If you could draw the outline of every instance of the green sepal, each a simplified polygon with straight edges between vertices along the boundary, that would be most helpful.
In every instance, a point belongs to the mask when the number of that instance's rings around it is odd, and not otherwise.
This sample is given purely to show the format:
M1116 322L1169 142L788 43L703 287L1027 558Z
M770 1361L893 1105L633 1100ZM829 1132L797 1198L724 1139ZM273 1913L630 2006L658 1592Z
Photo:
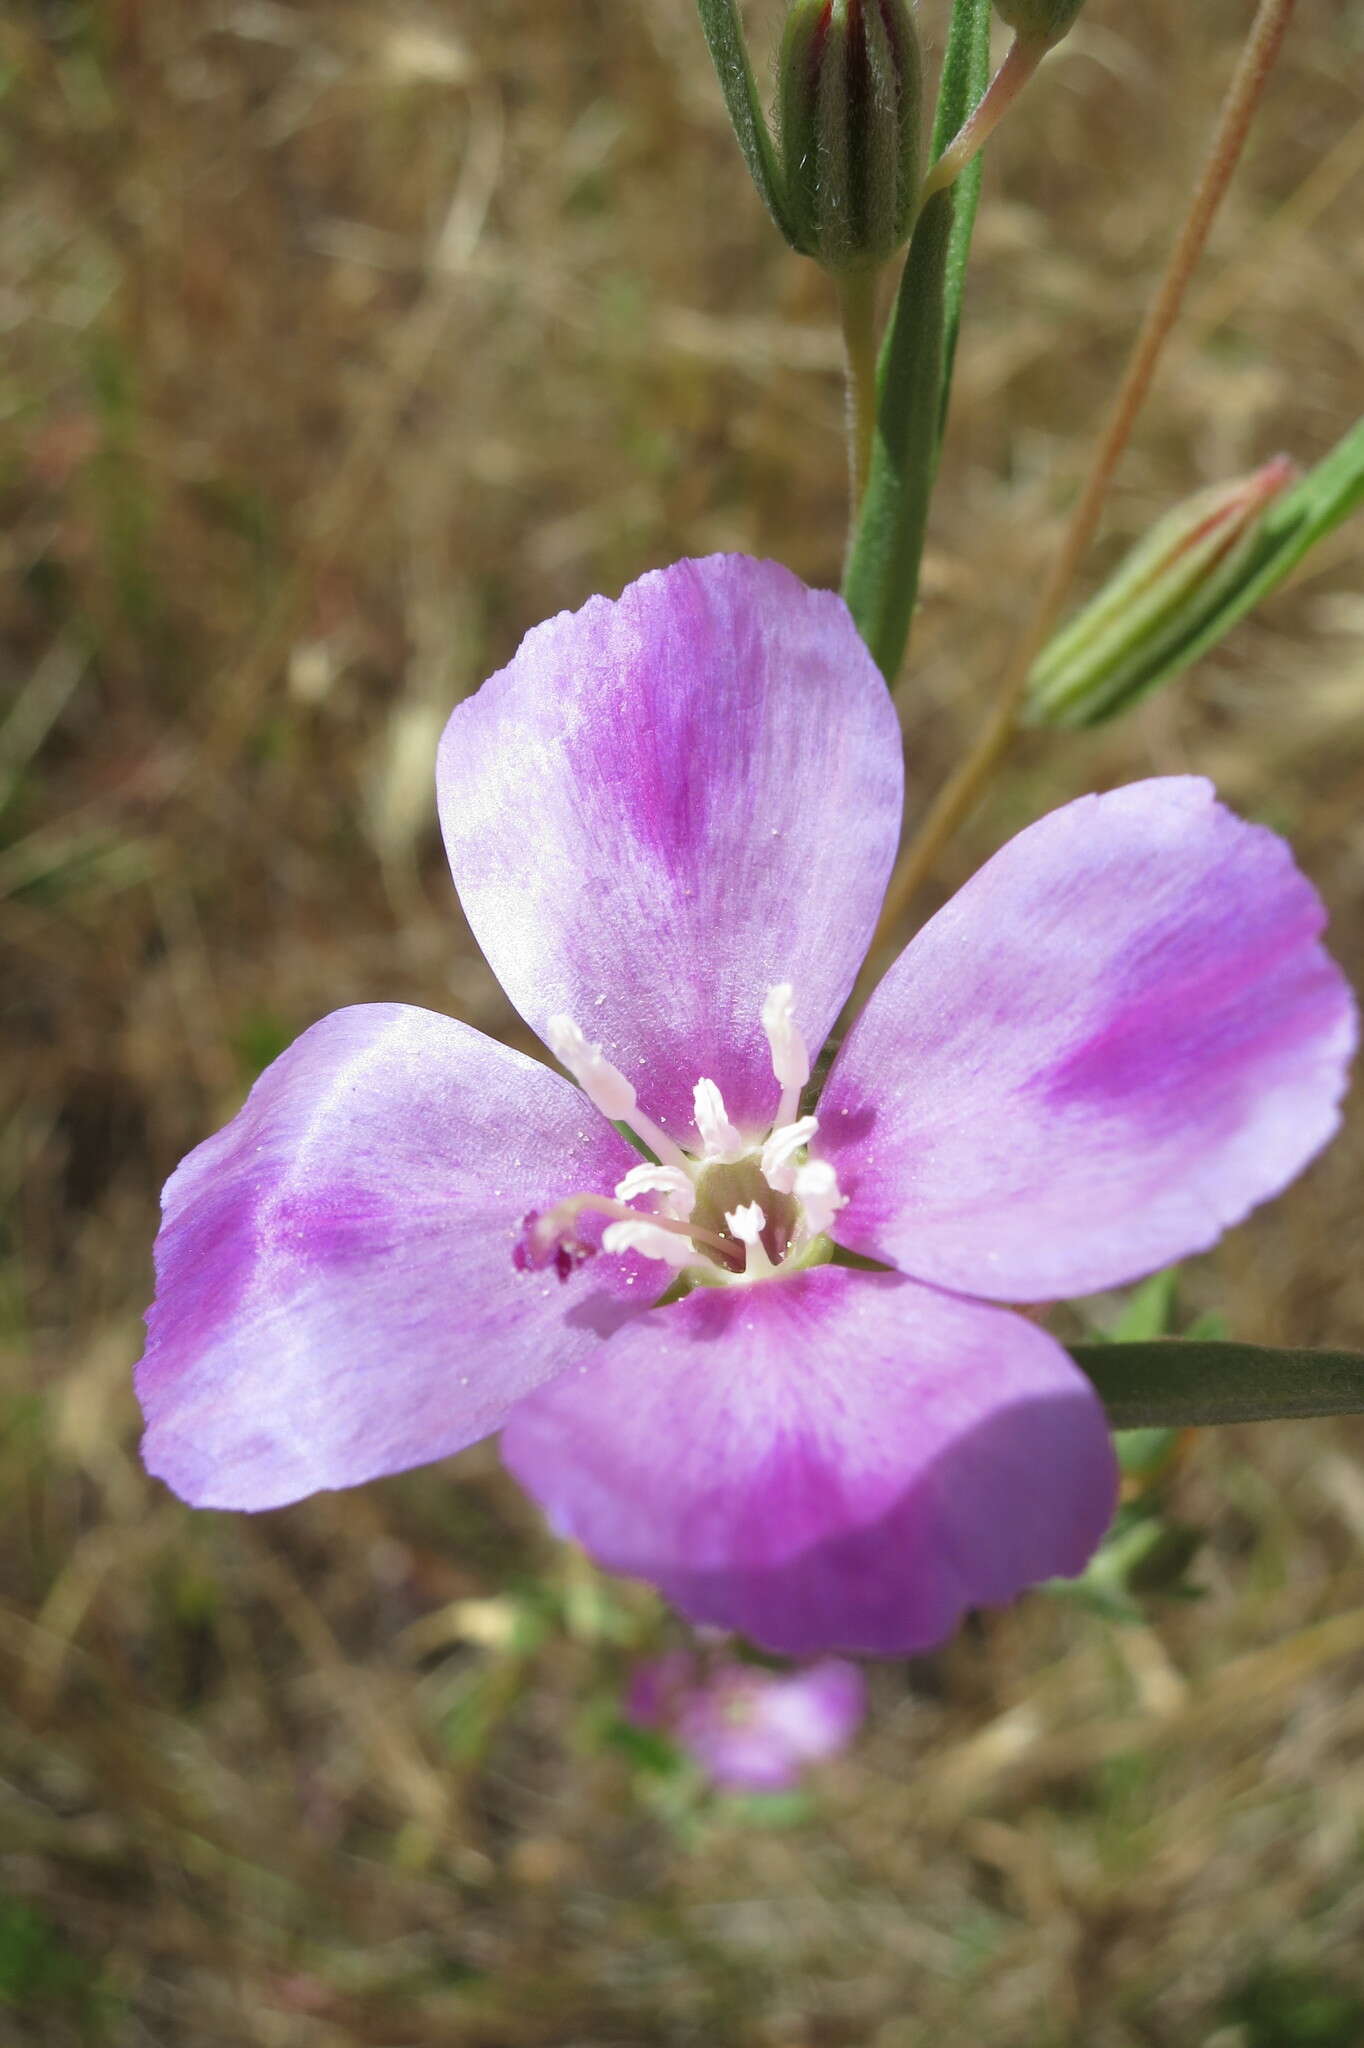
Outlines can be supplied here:
M999 17L1023 40L1050 46L1060 41L1070 31L1085 0L993 0Z
M761 107L735 0L697 0L698 11L732 126L756 188L775 224L792 247L799 247L787 205L776 153Z

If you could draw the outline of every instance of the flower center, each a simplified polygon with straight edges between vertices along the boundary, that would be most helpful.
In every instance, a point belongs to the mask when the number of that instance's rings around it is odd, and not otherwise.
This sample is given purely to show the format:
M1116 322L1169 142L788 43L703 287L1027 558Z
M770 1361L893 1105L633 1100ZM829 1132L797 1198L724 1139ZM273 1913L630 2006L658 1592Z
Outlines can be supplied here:
M687 1276L693 1283L730 1284L768 1278L812 1262L844 1201L831 1163L808 1155L810 1142L819 1128L815 1115L798 1116L800 1093L811 1073L808 1050L796 1023L792 987L781 983L770 990L760 1012L779 1093L774 1118L765 1131L744 1133L730 1120L718 1085L702 1077L694 1089L695 1142L690 1148L679 1145L639 1108L635 1088L567 1015L551 1018L547 1033L552 1049L598 1109L615 1123L623 1123L656 1158L628 1171L610 1196L583 1192L526 1217L513 1255L518 1268L540 1270L552 1265L562 1280L596 1249L577 1236L577 1219L586 1212L609 1216L599 1247L608 1254L635 1252Z

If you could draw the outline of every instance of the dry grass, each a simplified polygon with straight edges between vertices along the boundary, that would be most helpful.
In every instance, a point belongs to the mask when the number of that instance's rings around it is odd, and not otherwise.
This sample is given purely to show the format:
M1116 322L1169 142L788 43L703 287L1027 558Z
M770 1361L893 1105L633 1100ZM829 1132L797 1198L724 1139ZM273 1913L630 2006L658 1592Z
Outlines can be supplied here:
M492 1455L255 1521L189 1514L141 1476L130 1389L159 1181L286 1039L331 1006L398 997L517 1033L459 921L431 824L430 749L445 714L541 616L681 553L737 545L833 581L841 548L841 400L827 291L766 229L727 134L688 0L635 6L20 0L0 24L4 707L0 719L0 921L7 1033L0 1321L0 2041L220 2048L653 2048L919 2048L1349 2048L1363 2036L1364 1493L1355 1426L1278 1426L1200 1439L1180 1469L1178 1512L1207 1525L1203 1600L1125 1628L1040 1597L982 1622L935 1660L876 1672L870 1735L790 1810L702 1804L613 1745L609 1714L624 1662L660 1625L646 1595L599 1584L548 1542ZM1247 0L1095 0L994 151L905 721L919 806L970 729L1075 479L1250 11ZM1108 550L1179 493L1285 448L1314 457L1359 407L1364 31L1352 0L1306 4L1110 515ZM1287 828L1334 907L1337 952L1358 973L1364 948L1364 616L1357 526L1191 681L1105 737L1031 746L951 857L944 889L1020 821L1079 788L1154 770L1206 767L1232 801ZM1248 1337L1364 1342L1354 1135L1185 1285Z

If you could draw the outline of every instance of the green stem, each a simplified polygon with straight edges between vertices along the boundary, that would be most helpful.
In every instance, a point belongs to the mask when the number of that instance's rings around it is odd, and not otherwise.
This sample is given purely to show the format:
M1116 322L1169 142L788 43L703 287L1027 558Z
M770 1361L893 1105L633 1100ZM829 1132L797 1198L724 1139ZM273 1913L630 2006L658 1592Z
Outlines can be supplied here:
M952 184L979 152L1038 67L1049 46L1044 43L1016 37L985 94L931 168L922 191L924 199Z
M879 272L869 265L842 274L835 280L845 352L850 490L850 546L870 471L877 412L876 292Z

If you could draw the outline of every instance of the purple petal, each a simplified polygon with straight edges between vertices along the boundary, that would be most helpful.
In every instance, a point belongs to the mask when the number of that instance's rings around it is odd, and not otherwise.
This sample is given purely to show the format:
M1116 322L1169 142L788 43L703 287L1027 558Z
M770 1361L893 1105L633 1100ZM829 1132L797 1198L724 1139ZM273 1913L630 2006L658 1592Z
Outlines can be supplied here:
M901 741L888 693L840 598L807 588L778 564L716 556L645 575L614 603L600 597L531 631L511 663L452 714L440 749L439 808L453 875L473 931L514 1005L543 1037L548 1017L567 1012L639 1088L641 1107L679 1138L691 1130L694 1082L712 1078L740 1124L768 1122L779 1096L759 1012L771 984L794 983L797 1019L813 1054L840 1010L869 942L896 845L901 809Z
M258 1510L439 1458L495 1431L527 1392L589 1353L636 1295L657 1292L656 1268L636 1259L595 1259L561 1285L552 1273L517 1273L512 1260L523 1214L579 1189L609 1189L636 1157L560 1076L455 1021L414 1008L380 1004L340 1010L314 1025L259 1078L238 1117L186 1158L166 1186L156 1257L158 1285L137 1385L147 1422L146 1466L194 1505Z
M1201 778L1167 778L1079 799L1024 831L991 860L913 940L873 996L838 1057L820 1105L819 1148L834 1162L849 1203L836 1224L839 1242L938 1285L1002 1300L1049 1300L1118 1285L1209 1247L1225 1228L1286 1185L1333 1135L1355 1037L1354 1006L1345 980L1316 940L1326 914L1278 836L1233 817Z
M969 1605L1005 1602L1032 1581L1082 1570L1112 1512L1116 1473L1102 1412L1090 1385L1052 1338L1020 1317L885 1275L828 1266L746 1287L705 1288L626 1325L590 1366L564 1376L519 1407L502 1436L504 1460L564 1535L579 1539L604 1566L652 1581L691 1619L739 1631L771 1649L800 1656L831 1648L902 1654L943 1640Z

